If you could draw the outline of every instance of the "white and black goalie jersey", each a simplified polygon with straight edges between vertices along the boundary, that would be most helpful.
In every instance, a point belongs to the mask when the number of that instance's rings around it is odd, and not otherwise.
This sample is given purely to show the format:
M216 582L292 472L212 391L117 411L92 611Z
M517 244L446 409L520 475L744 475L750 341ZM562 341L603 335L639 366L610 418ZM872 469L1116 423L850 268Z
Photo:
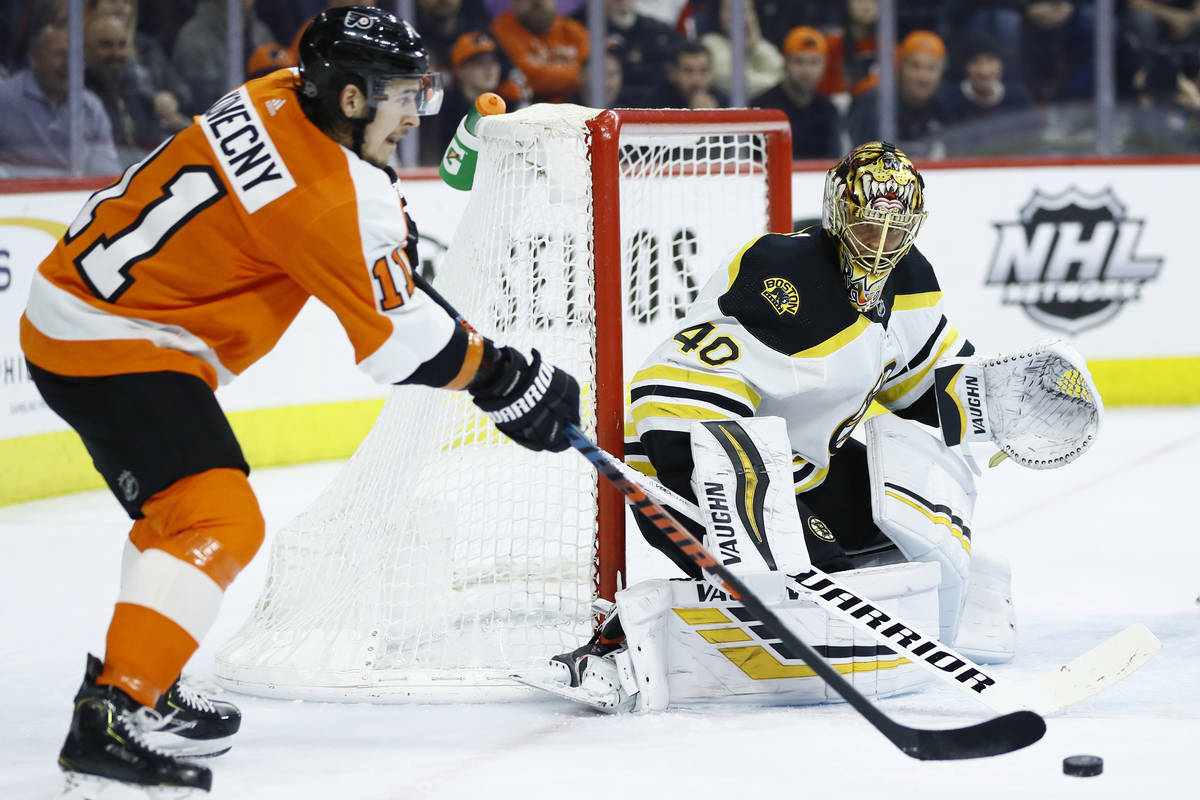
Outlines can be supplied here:
M831 460L875 400L898 415L936 426L932 367L943 358L972 354L973 348L944 316L941 291L930 263L914 246L898 263L877 305L862 314L850 303L838 266L836 246L821 230L786 234L766 234L751 241L735 255L726 273L715 273L681 323L679 333L656 348L632 380L626 461L689 497L692 463L687 431L694 421L755 416L780 416L786 420L794 458L794 476L797 493L814 488L824 480Z

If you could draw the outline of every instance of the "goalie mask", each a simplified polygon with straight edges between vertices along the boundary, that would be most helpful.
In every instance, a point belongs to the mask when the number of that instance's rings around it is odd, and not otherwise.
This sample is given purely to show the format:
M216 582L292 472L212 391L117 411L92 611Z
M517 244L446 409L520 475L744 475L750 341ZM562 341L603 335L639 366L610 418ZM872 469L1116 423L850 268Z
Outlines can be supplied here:
M827 173L824 193L822 226L837 241L839 263L852 303L859 311L867 311L879 303L890 272L909 250L925 218L922 178L909 158L892 144L884 142L871 142L856 147Z

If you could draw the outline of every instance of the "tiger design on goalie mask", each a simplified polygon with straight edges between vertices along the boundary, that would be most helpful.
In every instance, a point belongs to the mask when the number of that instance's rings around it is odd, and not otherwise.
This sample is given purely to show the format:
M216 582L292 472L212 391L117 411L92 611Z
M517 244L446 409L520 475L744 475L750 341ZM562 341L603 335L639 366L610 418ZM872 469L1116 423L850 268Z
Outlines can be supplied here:
M867 311L879 303L884 287L893 268L910 249L925 218L922 178L908 156L889 142L869 142L853 149L826 176L822 225L837 242L839 263L851 302L860 311Z

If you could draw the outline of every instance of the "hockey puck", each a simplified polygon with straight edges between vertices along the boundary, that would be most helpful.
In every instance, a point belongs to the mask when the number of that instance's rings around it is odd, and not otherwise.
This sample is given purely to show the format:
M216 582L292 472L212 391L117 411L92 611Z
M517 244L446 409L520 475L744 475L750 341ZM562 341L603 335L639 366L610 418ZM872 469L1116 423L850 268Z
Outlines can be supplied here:
M1076 755L1063 759L1063 774L1078 777L1089 777L1099 775L1103 772L1103 759L1097 756L1087 755Z

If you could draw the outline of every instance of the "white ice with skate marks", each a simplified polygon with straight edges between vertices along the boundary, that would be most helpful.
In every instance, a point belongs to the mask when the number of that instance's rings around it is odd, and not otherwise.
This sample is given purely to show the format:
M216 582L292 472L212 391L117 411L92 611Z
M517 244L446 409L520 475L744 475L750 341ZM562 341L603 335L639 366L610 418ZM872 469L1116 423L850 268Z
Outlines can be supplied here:
M977 541L1011 559L1021 635L1016 659L993 670L1014 680L1033 680L1135 622L1145 623L1164 644L1161 653L1129 679L1049 720L1046 738L1023 751L982 761L920 763L904 756L844 705L764 710L720 709L611 717L555 700L474 706L386 706L304 703L237 697L246 719L230 754L203 762L214 770L212 799L440 798L577 798L681 796L784 792L843 798L1070 798L1185 797L1196 782L1193 762L1200 735L1200 569L1200 545L1193 506L1195 464L1200 460L1200 408L1113 411L1094 450L1062 470L1038 474L1007 463L984 474L975 529ZM0 560L0 607L5 608L0 669L6 705L0 736L0 793L13 798L56 798L64 785L55 761L70 717L70 700L81 679L86 649L102 653L104 632L116 594L122 538L128 526L110 496L98 492L0 509L6 556ZM253 476L271 530L291 518L338 469L335 464L261 471ZM988 713L946 686L880 702L885 711L907 725L950 728L978 721ZM219 621L188 670L206 678L217 646L238 628L258 597L266 566L261 556L231 589ZM630 581L667 572L669 565L635 538L630 541ZM1069 778L1061 773L1062 758L1084 752L1104 757L1102 776Z

